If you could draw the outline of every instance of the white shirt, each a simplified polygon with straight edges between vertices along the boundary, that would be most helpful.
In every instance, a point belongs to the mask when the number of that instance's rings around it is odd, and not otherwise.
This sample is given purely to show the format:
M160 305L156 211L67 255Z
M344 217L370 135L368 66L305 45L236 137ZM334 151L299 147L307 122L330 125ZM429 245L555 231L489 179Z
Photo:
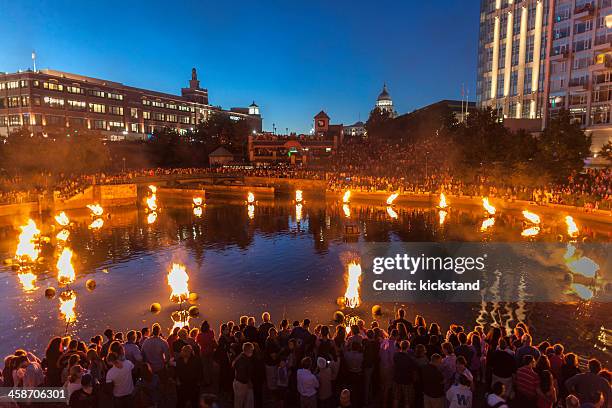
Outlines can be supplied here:
M297 372L297 384L298 392L302 395L306 397L311 397L317 394L317 388L319 387L319 383L317 377L308 369L299 369Z
M492 407L499 403L500 402L504 402L497 408L508 408L508 406L503 398L493 393L491 393L487 398L487 405L488 407Z
M121 362L123 367L119 368L115 366L111 367L106 376L106 383L113 383L113 395L116 397L120 397L132 394L134 390L134 386L132 378L132 370L134 366L131 361L127 360Z
M469 387L462 385L452 385L446 393L446 397L449 403L448 408L472 408L472 393Z

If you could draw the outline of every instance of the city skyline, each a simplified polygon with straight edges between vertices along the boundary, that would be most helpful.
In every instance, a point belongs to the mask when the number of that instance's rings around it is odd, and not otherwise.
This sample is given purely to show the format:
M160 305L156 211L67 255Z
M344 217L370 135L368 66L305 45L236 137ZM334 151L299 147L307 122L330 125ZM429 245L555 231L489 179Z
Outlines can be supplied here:
M3 50L0 70L11 72L32 67L31 52L36 51L38 69L49 68L116 81L128 85L177 94L192 67L197 67L203 87L209 89L211 104L227 108L249 105L254 99L261 107L265 130L271 130L274 123L278 132L291 131L306 133L311 129L313 115L323 108L335 123L351 124L360 119L365 122L384 83L388 86L398 113L406 113L439 99L460 99L463 82L470 91L470 98L475 99L479 3L459 4L449 1L433 4L400 5L388 2L376 6L342 2L329 5L319 2L303 5L262 5L238 4L233 10L218 5L214 10L192 3L168 11L155 2L141 7L111 4L102 10L83 4L77 11L69 2L43 3L37 8L0 0L8 22L0 30L1 35L12 39ZM165 20L159 27L154 24L164 16ZM307 34L300 27L313 27Z

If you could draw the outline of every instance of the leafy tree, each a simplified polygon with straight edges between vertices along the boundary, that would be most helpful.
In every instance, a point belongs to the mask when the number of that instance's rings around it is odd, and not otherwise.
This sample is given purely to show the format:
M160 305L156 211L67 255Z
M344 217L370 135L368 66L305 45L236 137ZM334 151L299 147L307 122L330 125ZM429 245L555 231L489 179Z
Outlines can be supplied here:
M599 155L605 159L612 161L612 141L608 141L607 143L602 146L600 150Z
M371 111L368 119L365 125L367 132L369 137L374 138L385 138L389 136L387 132L389 126L393 120L391 112L376 107Z
M571 122L571 116L567 110L562 110L557 117L551 119L542 134L538 139L538 150L537 161L539 165L545 171L553 178L559 180L565 180L573 171L577 171L583 168L585 159L590 155L591 137L586 135L584 131L580 128L580 124Z

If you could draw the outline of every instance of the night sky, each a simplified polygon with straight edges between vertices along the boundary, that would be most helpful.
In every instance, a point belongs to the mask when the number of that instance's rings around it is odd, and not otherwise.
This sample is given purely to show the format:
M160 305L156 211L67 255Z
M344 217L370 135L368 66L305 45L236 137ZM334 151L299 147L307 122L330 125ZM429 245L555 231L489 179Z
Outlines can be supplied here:
M365 121L385 80L398 112L404 113L441 99L460 99L462 82L469 88L471 100L475 94L479 0L413 1L409 0L297 1L252 0L248 1L105 1L97 2L16 0L0 0L0 71L12 72L32 67L31 50L37 51L37 68L51 68L120 82L129 85L176 94L187 85L192 67L197 67L202 87L208 88L211 104L226 108L249 105L253 99L261 106L265 129L271 130L274 122L278 131L308 132L312 124L312 116L324 108L334 123L351 124L360 118Z

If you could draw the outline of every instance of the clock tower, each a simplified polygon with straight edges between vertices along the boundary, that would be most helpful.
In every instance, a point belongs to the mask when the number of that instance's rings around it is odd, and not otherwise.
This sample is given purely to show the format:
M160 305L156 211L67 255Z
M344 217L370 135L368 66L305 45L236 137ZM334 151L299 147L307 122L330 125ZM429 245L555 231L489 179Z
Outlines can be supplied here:
M324 135L328 132L329 128L329 123L330 119L328 115L323 111L321 111L314 117L315 121L314 131L315 135Z

